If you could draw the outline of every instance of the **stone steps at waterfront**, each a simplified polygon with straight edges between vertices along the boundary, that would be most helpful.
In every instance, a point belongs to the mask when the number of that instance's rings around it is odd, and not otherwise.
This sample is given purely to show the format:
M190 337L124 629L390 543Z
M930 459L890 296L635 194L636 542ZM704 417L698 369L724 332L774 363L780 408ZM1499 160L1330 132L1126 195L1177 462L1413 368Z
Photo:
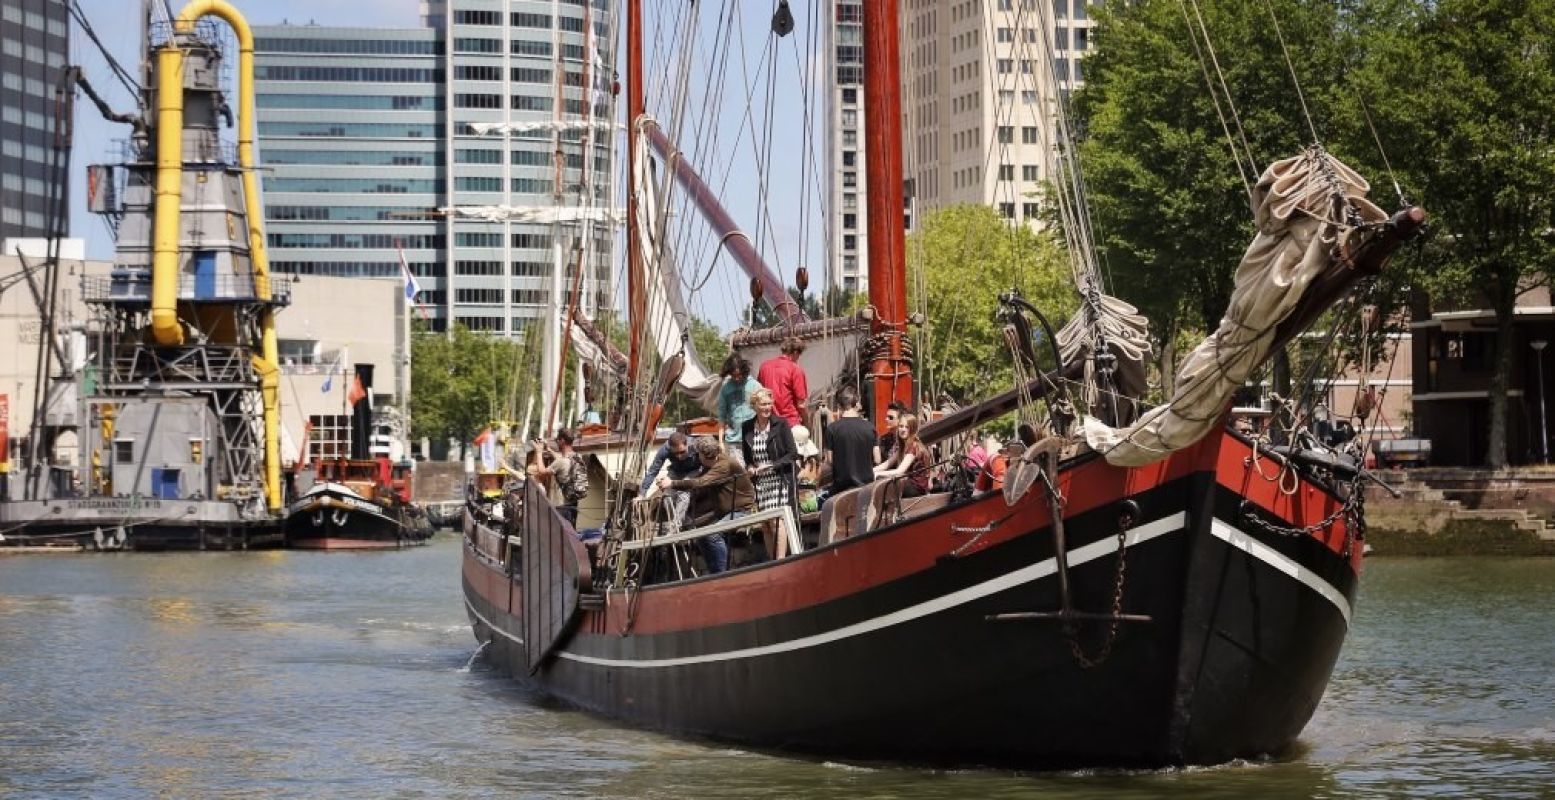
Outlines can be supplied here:
M1378 471L1378 477L1400 493L1398 498L1375 486L1367 488L1367 508L1377 525L1434 534L1454 520L1506 523L1511 529L1534 535L1542 541L1555 542L1555 526L1548 521L1555 511L1555 474L1544 470L1484 470L1425 468L1419 469Z

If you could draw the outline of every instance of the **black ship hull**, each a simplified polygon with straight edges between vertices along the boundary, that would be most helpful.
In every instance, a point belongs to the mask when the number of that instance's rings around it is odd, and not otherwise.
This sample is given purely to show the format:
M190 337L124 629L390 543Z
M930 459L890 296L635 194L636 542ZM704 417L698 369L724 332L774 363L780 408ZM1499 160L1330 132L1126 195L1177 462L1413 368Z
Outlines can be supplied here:
M1118 580L1118 532L1125 499L1140 509L1127 530L1120 612L1150 619L1117 623L1091 619L1067 627L1054 619L996 619L997 615L1056 611L1062 606L1050 521L1044 526L1040 490L1009 507L1000 495L985 496L776 563L603 599L602 608L580 612L577 629L532 673L523 610L507 576L471 540L466 547L464 582L469 617L490 658L518 679L584 708L648 727L754 745L841 757L1044 767L1208 764L1284 750L1296 738L1319 702L1347 631L1361 548L1338 520L1317 534L1281 534L1254 522L1243 502L1267 487L1246 485L1236 439L1225 447L1199 445L1158 470L1120 470L1096 461L1068 470L1066 525L1072 606L1078 611L1109 615ZM1257 518L1286 526L1324 518L1340 501L1305 483L1281 506L1276 488Z
M330 483L316 485L290 507L285 525L287 546L294 549L338 550L390 549L425 543L431 530L411 525L402 508L381 505L368 500L345 486Z

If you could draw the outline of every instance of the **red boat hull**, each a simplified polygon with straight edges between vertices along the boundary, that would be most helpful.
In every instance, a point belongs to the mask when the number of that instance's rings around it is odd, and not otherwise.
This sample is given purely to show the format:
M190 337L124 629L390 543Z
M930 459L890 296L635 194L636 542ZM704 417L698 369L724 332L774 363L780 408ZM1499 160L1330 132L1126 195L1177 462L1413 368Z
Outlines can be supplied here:
M1083 622L1071 635L1058 621L991 621L993 615L1060 608L1054 541L1045 494L1036 488L1011 508L1000 495L988 495L784 560L711 577L606 594L601 608L580 611L576 628L532 675L524 642L522 587L468 539L462 577L472 624L491 658L518 678L582 707L644 726L744 743L838 756L946 763L994 763L1030 767L1093 765L1147 766L1208 763L1283 750L1297 737L1319 701L1347 629L1361 555L1342 515L1314 533L1279 534L1251 520L1297 529L1326 519L1342 505L1340 499L1303 480L1288 494L1273 480L1273 464L1252 462L1247 444L1227 433L1145 468L1119 469L1092 457L1060 472L1073 607L1080 611L1109 613L1116 581L1119 519L1139 508L1127 535L1122 613L1150 617L1150 622L1122 622L1107 658L1087 669L1073 649L1093 658L1109 636L1106 622Z

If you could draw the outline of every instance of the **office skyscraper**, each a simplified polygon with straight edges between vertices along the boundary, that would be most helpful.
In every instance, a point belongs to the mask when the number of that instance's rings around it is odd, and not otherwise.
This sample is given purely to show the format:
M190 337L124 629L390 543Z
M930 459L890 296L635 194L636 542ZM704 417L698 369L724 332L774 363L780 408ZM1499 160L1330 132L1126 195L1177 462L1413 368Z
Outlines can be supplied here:
M54 122L54 90L63 67L69 62L68 14L65 0L0 0L0 240L13 237L41 237L47 234L47 213L52 173ZM68 205L61 224L68 233Z
M266 179L269 228L277 271L341 274L395 274L401 247L416 274L434 330L458 321L473 330L516 335L535 319L550 317L555 295L551 279L559 259L568 276L575 270L581 223L552 221L556 209L609 208L611 199L613 29L607 0L515 4L495 0L457 0L423 3L425 27L416 29L351 29L279 25L257 29L262 159L273 171ZM597 300L611 288L613 228L595 224L583 294ZM584 125L589 110L596 125Z

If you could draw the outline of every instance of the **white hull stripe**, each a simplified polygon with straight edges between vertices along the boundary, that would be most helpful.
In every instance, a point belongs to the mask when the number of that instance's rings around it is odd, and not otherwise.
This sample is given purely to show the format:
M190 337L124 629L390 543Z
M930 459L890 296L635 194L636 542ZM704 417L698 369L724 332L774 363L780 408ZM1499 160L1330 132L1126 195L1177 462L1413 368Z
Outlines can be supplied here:
M1318 575L1287 556L1258 541L1242 531L1216 518L1211 527L1213 535L1225 541L1231 546L1241 550L1307 586L1332 603L1338 610L1348 627L1350 623L1352 610L1346 597L1335 587Z
M730 651L675 658L634 660L602 658L559 650L557 657L589 665L628 668L662 668L749 658L799 650L870 633L937 613L1056 574L1056 560L1051 558L999 577L884 615L821 633L773 644ZM1185 525L1186 513L1179 512L1131 529L1125 542L1131 547L1161 536L1182 530ZM1107 538L1069 551L1069 564L1075 566L1115 553L1117 548L1115 539Z

